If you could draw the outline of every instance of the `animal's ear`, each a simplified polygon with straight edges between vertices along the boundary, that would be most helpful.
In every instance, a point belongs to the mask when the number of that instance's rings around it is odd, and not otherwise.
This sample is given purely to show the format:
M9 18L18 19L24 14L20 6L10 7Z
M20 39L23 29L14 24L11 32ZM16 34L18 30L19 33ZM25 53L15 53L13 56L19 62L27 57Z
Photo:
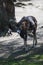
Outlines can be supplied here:
M22 29L22 25L20 25L19 28Z

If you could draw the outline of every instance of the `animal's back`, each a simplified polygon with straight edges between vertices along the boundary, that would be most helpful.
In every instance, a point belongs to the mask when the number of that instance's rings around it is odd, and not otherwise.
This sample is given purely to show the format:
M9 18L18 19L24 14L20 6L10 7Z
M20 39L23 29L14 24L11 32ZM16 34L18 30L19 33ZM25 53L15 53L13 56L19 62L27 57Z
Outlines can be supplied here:
M37 29L37 21L35 17L33 16L23 16L21 20L19 21L18 26L19 27L21 27L23 21L24 23L24 21L28 22L28 23L30 27L28 27L32 29L35 25Z

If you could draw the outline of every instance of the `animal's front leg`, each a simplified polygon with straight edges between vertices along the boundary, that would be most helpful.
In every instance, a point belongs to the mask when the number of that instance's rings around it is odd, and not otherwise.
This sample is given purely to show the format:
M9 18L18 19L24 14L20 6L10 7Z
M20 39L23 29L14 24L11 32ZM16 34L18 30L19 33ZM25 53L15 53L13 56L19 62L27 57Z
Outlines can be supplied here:
M27 45L27 35L24 35L24 48L26 52L28 50Z
M27 40L24 40L24 46L26 49L27 45Z
M27 34L25 34L24 37L24 45L26 48L27 44Z

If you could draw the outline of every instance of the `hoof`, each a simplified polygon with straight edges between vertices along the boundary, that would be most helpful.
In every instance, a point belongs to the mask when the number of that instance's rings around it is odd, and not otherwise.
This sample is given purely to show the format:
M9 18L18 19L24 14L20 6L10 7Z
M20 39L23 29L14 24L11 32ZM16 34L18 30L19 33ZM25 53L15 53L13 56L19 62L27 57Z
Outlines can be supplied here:
M34 48L36 46L34 45L31 47Z
M37 43L34 44L37 45Z
M24 48L24 51L27 52L28 52L28 48Z

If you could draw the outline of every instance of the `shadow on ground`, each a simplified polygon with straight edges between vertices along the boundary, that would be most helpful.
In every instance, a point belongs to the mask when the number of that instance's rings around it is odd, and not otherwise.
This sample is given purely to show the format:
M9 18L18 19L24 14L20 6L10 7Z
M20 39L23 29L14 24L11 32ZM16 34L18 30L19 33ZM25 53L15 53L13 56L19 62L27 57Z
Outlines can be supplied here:
M15 65L26 65L26 63L35 63L38 65L43 65L43 43L42 43L38 45L33 48L32 46L31 48L31 45L26 46L28 47L28 51L27 52L24 50L24 46L17 47L15 46L16 48L15 49L13 48L14 44L12 44L14 41L8 45L2 45L4 46L0 45L0 48L3 48L0 50L2 50L1 53L5 51L6 53L7 51L9 55L8 57L5 57L7 54L3 57L4 56L0 57L0 65L13 65L13 62ZM15 45L19 45L18 43L15 43ZM39 64L37 64L38 62ZM1 46L2 46L3 47L1 47ZM10 52L8 52L8 51L9 51ZM16 63L17 63L18 64L16 64ZM22 64L23 63L25 64ZM27 64L27 65L28 65L29 64ZM33 64L34 65L36 64ZM31 65L32 65L32 64L31 64Z
M18 60L25 59L33 61L34 60L35 62L35 59L38 60L42 61L39 59L42 59L43 61L43 43L40 45L38 45L34 47L34 48L29 45L26 47L28 47L28 51L25 51L23 47L23 46L16 48L16 51L9 56L10 59L11 57L12 61L14 59Z

